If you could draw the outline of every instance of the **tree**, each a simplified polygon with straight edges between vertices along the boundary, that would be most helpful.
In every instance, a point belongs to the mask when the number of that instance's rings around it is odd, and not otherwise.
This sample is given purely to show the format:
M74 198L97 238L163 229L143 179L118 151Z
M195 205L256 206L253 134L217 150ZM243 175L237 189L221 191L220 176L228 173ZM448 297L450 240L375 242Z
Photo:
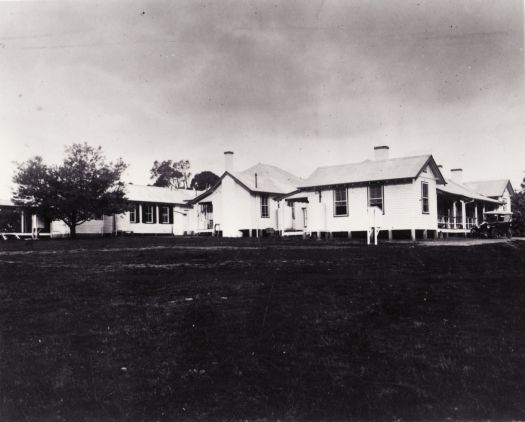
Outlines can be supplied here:
M205 190L215 185L220 178L214 173L210 171L204 171L199 173L194 176L191 182L190 189Z
M176 169L172 160L168 160L160 162L156 160L153 165L152 169L150 171L151 176L149 177L152 179L156 179L153 185L154 186L176 188L178 188L179 184L179 180L182 176L182 173Z
M181 160L177 162L170 160L159 161L155 160L152 168L150 171L150 178L155 179L154 186L167 187L174 189L182 189L180 188L188 189L189 185L189 179L191 175L189 171L190 167L190 162L187 160Z
M126 210L125 186L120 177L128 166L120 158L116 163L106 162L101 147L95 148L85 144L74 144L65 148L66 156L61 165L47 166L39 156L18 164L13 180L17 187L14 193L14 204L31 207L42 217L53 220L61 220L69 227L71 237L76 238L76 227L84 222L93 219L95 215L119 213Z

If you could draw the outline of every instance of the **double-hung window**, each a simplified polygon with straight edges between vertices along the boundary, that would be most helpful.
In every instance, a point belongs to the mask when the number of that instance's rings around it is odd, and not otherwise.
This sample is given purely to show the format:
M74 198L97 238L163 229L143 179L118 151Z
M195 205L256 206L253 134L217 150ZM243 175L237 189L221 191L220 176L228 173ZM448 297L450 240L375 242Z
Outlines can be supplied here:
M291 214L292 220L295 220L295 206L294 202L288 202L288 205L291 209Z
M170 222L170 207L168 206L160 206L160 223L163 224L169 224Z
M152 205L144 205L143 208L143 222L146 223L154 223L154 206Z
M421 197L422 209L422 213L429 213L429 186L427 182L422 182L421 187Z
M261 198L261 217L264 218L268 218L269 216L269 204L268 199L269 199L268 195L262 195Z
M334 216L347 216L348 214L347 188L340 188L334 190Z
M369 186L369 207L377 207L384 211L383 204L384 200L383 199L383 186L381 185L376 185L372 186Z
M130 223L138 223L139 221L139 205L135 205L135 203L131 209L130 209L129 213L129 217Z

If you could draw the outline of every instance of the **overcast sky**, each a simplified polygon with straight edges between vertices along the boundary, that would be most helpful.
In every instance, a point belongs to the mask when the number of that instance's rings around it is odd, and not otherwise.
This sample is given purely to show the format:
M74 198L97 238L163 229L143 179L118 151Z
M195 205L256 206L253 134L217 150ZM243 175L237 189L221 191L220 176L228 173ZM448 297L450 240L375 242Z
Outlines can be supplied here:
M48 163L60 161L65 143L84 142L102 146L108 158L121 157L130 164L125 180L144 184L149 182L149 170L155 159L189 159L194 172L209 170L223 172L223 150L234 150L236 171L260 162L277 165L304 178L317 166L360 161L372 156L373 145L390 145L391 157L430 153L446 168L463 167L465 180L509 178L516 184L525 174L525 124L523 80L523 0L383 1L193 1L139 2L125 1L17 2L0 3L0 197L8 197L14 163L41 154Z

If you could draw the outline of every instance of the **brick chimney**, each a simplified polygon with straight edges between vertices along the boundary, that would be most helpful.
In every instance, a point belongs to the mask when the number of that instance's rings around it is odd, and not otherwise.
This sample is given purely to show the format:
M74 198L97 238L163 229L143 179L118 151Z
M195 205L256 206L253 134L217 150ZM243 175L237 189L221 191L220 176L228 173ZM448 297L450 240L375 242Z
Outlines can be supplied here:
M455 182L461 184L463 180L463 169L459 168L454 168L456 169L451 169L451 179Z
M389 147L387 146L375 146L374 149L374 160L385 160L389 158Z
M233 162L233 154L235 154L231 151L226 151L224 152L225 166L225 171L229 172L233 172L234 171Z

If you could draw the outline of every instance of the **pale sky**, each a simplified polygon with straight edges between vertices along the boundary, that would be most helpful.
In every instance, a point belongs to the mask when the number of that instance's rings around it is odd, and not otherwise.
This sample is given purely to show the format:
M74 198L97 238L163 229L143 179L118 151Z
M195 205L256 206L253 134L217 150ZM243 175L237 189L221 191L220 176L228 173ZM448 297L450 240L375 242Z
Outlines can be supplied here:
M119 1L82 1L0 2L0 198L9 197L14 163L40 154L49 163L62 159L64 145L79 141L102 146L109 159L121 157L130 164L125 181L143 184L150 182L149 171L154 160L189 159L194 173L204 170L223 172L223 150L234 150L236 171L260 162L276 165L304 178L318 166L354 162L372 157L373 145L390 145L391 157L431 153L444 166L446 178L450 168L463 167L465 180L511 178L516 188L525 174L525 124L523 79L523 0L347 1Z

